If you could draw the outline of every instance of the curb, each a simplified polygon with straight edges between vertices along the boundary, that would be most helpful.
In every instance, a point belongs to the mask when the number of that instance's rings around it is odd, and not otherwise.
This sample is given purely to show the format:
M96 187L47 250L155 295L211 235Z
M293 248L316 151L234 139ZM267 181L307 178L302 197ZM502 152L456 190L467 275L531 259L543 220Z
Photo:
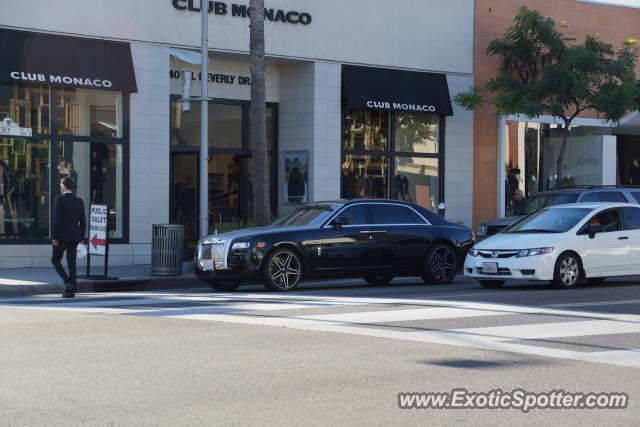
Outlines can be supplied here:
M116 292L137 291L160 290L185 289L201 288L205 285L196 276L161 276L159 277L129 278L124 278L116 280L92 280L80 279L77 284L77 293L94 292ZM50 294L61 294L65 288L62 284L38 284L34 285L0 285L0 297L23 296Z

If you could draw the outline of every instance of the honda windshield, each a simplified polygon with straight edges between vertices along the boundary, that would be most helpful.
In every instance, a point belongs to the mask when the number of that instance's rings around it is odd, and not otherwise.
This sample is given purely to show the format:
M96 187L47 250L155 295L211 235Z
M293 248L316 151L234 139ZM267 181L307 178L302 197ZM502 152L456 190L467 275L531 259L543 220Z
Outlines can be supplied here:
M534 195L523 204L514 214L515 215L524 216L529 215L549 206L551 206L576 203L578 196L576 193L561 193L559 194L542 194Z
M574 208L546 208L535 213L506 229L503 233L563 233L569 231L575 226L593 210L589 208L578 207Z

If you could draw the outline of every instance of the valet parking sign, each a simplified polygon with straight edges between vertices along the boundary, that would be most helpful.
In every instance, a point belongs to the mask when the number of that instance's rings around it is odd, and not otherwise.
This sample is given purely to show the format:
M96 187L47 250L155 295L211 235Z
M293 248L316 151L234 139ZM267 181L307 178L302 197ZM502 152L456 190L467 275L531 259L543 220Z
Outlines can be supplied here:
M91 254L104 256L106 251L105 250L107 242L107 229L108 207L105 205L90 205L90 212L89 235L89 253Z

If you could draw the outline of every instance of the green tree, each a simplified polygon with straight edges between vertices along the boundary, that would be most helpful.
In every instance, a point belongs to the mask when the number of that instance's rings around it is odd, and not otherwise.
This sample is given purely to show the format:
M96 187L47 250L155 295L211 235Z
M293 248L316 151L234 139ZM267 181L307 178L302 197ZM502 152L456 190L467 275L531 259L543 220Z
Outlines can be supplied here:
M467 109L474 109L484 102L494 104L500 115L522 114L532 119L547 114L563 121L562 143L557 162L557 186L563 179L563 163L567 145L570 126L575 118L585 111L592 110L603 120L616 123L629 111L639 107L640 90L635 75L635 68L638 57L638 41L630 38L617 50L594 35L587 35L581 44L559 30L551 18L541 16L537 11L522 7L514 19L514 25L507 30L503 37L490 42L486 51L489 56L502 56L503 64L498 75L488 80L483 88L476 86L456 96L453 102ZM490 100L485 99L485 92L493 96Z
M267 225L271 220L270 186L269 159L267 148L266 131L266 100L264 55L265 51L264 22L264 0L250 0L250 60L251 82L251 103L250 112L251 116L253 175L253 220L259 226Z

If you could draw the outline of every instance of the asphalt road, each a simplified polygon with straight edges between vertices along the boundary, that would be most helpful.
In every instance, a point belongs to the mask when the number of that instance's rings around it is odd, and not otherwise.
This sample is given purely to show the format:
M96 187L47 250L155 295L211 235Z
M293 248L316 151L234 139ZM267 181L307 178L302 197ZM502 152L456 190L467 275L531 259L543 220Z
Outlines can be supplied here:
M426 286L416 279L401 279L378 289L353 283L304 284L299 290L285 294L272 294L257 286L248 286L230 294L205 290L84 294L72 301L50 296L0 299L0 425L281 425L440 425L463 424L636 425L640 415L640 282L618 281L561 292L544 285L511 285L492 291L462 280L448 286ZM625 392L630 397L627 409L534 409L526 414L517 409L398 409L398 392L446 392L463 387L475 392L522 389L538 393L560 389L573 392Z

